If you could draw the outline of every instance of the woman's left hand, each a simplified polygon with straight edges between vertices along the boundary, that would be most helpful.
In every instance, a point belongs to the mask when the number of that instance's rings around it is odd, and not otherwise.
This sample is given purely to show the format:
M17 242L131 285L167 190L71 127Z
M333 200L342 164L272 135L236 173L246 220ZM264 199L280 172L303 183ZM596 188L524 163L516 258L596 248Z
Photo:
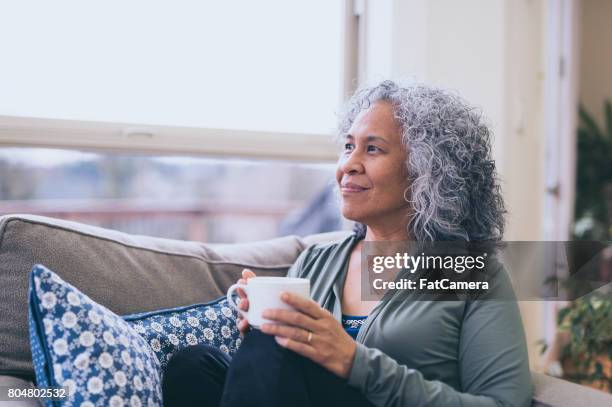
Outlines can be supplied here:
M281 295L281 300L295 308L295 311L276 309L268 309L263 312L263 317L281 324L274 324L269 323L261 325L261 330L267 334L274 335L278 344L314 361L342 378L348 378L352 367L353 360L356 350L356 343L329 311L322 308L314 301L295 294L286 292Z

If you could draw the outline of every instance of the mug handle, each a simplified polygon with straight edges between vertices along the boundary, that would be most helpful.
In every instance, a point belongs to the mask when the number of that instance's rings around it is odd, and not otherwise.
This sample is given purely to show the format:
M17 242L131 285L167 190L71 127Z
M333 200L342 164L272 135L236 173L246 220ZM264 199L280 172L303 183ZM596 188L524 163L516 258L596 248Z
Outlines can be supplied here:
M236 283L229 287L228 291L227 292L227 298L228 304L238 312L243 318L248 319L248 312L241 310L236 302L234 302L234 297L233 295L235 290L239 288L242 288L248 296L248 290L247 285L239 283Z

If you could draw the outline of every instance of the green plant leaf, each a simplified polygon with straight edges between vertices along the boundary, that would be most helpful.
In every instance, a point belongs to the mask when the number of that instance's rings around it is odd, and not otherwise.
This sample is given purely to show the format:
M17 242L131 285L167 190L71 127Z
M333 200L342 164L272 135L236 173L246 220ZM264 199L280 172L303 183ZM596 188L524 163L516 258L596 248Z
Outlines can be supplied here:
M564 325L565 320L566 318L569 314L571 310L571 308L570 307L566 307L561 309L558 311L557 321L557 325L559 326Z
M595 375L599 378L600 378L604 377L603 370L603 366L600 362L596 362L595 365Z
M582 105L580 105L579 110L579 116L581 125L585 126L596 138L600 138L601 131L600 131L599 127L593 117L586 111Z
M607 136L611 141L612 139L612 105L611 100L607 99L604 104L604 108L605 114L607 132Z

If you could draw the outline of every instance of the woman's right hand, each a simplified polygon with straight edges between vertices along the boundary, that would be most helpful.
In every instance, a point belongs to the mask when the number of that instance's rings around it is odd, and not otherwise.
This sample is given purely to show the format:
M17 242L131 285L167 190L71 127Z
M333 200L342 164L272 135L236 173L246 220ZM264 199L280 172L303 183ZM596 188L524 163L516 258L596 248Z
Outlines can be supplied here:
M238 288L237 291L239 295L240 299L238 306L243 311L247 312L249 308L249 304L248 299L245 292L240 288ZM249 331L250 326L247 319L242 317L239 315L237 326L242 337ZM242 278L238 280L238 284L247 284L248 279L256 276L254 272L248 269L243 269L242 274Z

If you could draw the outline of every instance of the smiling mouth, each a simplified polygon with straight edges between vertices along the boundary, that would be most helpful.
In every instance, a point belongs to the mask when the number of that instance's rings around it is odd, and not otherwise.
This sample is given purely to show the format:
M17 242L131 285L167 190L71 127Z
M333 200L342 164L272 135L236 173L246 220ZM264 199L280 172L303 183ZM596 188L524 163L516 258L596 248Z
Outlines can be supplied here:
M358 193L363 192L368 190L370 188L365 188L355 185L342 185L340 189L342 193Z

